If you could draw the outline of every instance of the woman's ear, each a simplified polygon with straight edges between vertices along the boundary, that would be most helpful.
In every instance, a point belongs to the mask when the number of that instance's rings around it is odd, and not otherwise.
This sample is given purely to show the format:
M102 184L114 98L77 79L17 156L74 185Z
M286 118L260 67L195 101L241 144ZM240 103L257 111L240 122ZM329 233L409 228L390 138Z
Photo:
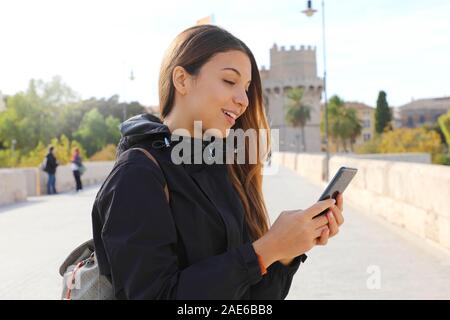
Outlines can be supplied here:
M173 71L172 76L172 80L175 88L181 95L185 95L187 93L188 89L188 83L190 76L184 68L180 66L176 66Z

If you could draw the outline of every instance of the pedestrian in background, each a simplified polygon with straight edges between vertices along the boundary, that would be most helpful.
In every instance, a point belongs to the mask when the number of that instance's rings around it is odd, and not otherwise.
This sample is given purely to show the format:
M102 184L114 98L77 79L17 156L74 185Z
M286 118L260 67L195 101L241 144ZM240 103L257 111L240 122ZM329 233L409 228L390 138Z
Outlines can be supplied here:
M53 146L49 146L47 155L46 156L44 160L43 170L48 173L47 190L47 194L51 195L52 194L57 194L56 187L55 188L56 182L56 169L59 164L55 157L53 153L54 149L54 147Z
M80 155L80 152L78 148L75 148L72 155L71 164L72 169L76 184L76 190L77 192L81 190L82 190L81 174L84 172L83 168L82 159Z

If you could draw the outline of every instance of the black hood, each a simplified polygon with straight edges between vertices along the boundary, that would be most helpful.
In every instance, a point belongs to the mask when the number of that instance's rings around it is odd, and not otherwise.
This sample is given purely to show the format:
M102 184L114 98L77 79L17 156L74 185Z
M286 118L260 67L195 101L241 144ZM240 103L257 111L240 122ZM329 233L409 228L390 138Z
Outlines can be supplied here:
M177 137L177 135L173 135L167 126L161 122L159 118L150 114L140 114L129 119L123 122L119 127L122 136L119 142L117 149L116 157L118 157L125 151L139 144L146 144L150 143L152 148L159 149L163 148L168 150L176 144L182 142L189 142L192 149L191 156L195 158L195 153L200 152L203 154L204 149L210 147L213 154L220 149L220 152L226 152L226 150L232 153L236 152L232 145L227 147L227 139L221 140L223 149L215 148L212 141L218 141L222 139L206 140L191 137L187 139L185 137L181 138L179 135L177 139L173 140L173 137ZM197 143L201 143L202 147L199 151L195 150L193 146Z
M153 144L164 145L165 141L170 141L171 132L167 126L163 124L159 118L151 114L145 113L132 117L120 124L119 128L121 132L121 138L117 148L117 157L126 150L143 141L152 141Z

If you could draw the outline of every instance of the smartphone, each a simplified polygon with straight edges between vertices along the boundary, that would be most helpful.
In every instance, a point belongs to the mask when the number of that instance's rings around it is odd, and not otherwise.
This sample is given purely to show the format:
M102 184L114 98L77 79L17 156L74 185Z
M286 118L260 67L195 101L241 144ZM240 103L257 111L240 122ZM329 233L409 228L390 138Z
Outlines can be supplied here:
M343 193L346 188L349 184L357 172L357 168L340 167L338 171L333 178L324 191L320 197L318 201L320 201L331 198L336 199L339 193ZM328 208L323 211L314 217L316 217L325 214L329 210Z

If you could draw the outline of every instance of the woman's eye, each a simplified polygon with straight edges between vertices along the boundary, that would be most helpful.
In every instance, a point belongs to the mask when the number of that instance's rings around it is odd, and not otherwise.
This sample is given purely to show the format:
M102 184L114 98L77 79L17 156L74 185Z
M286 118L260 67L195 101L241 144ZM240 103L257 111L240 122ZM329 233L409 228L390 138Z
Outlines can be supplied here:
M232 85L236 84L234 82L226 80L223 81L231 85Z
M235 85L236 83L231 81L225 80L223 80L224 82L231 85ZM249 92L249 89L245 90L246 94L250 93Z

